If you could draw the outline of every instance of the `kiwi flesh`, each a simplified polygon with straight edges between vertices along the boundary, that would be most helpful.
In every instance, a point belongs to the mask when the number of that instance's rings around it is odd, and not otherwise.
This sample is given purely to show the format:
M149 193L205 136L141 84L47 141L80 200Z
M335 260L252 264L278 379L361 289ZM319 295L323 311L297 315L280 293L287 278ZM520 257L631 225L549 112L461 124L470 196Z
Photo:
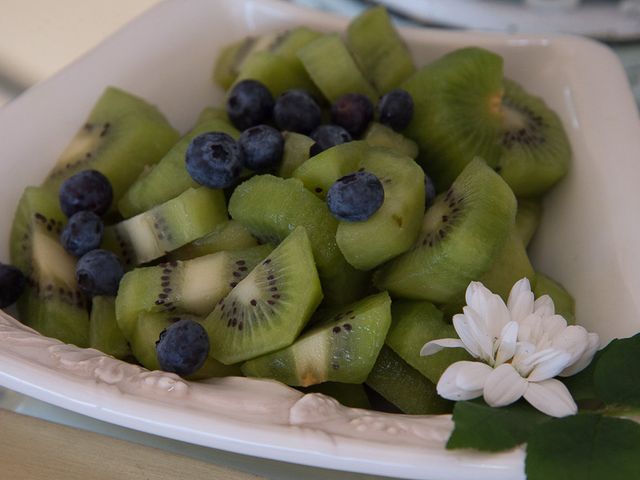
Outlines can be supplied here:
M383 266L374 276L374 282L378 288L387 290L398 297L444 303L456 300L465 290L471 281L478 280L480 276L489 270L504 246L515 222L516 200L508 185L482 159L476 158L468 164L446 193L440 194L425 214L421 233L412 249Z
M371 122L364 135L363 139L371 146L386 147L394 150L413 159L417 158L419 152L417 144L414 141L395 131L389 127L377 122Z
M278 169L278 176L284 178L290 178L295 170L310 157L310 148L316 142L308 136L299 133L283 131L284 145L282 160Z
M114 205L147 166L157 163L179 138L179 134L169 123L156 107L137 97L118 88L108 87L97 101L84 125L76 134L44 181L43 186L57 193L59 187L64 180L81 170L94 169L103 173L110 181L113 188Z
M119 255L127 269L156 259L212 231L217 225L228 220L224 196L222 191L202 187L188 189L178 196L137 215L105 228L102 247Z
M245 376L273 378L289 385L304 387L329 381L348 383L361 383L365 381L374 364L382 346L391 321L391 301L386 291L365 298L346 307L337 315L327 318L304 333L291 346L245 362L241 367Z
M119 359L127 359L132 355L130 347L127 341L119 327L116 318L115 297L105 296L95 296L92 300L89 329L89 346L105 353Z
M436 385L413 368L391 349L384 345L366 381L367 385L400 409L403 413L413 415L443 414L452 412L453 402L448 401L439 396L436 390Z
M536 232L542 217L543 208L541 202L536 199L530 199L518 198L518 205L515 222L517 231L525 247L527 247Z
M290 345L298 335L321 301L322 292L307 232L303 226L292 231L268 257L262 261L223 298L219 302L203 322L211 343L211 356L225 364L233 364L271 352Z
M351 21L347 29L347 46L364 74L381 95L398 86L416 70L410 53L406 45L392 23L388 13L384 7L379 6L366 10Z
M188 133L180 139L152 169L133 183L118 204L118 209L124 218L128 218L148 210L157 205L176 197L189 188L195 188L199 186L191 177L186 169L185 162L185 154L192 139L200 134L213 131L226 133L237 139L240 133L227 122L218 118L214 118L198 124Z
M535 282L533 282L533 292L536 298L545 295L549 295L554 302L555 312L564 317L568 324L576 324L575 311L575 300L567 290L559 283L548 276L540 272L536 272L535 277Z
M214 120L220 120L225 122L230 125L230 121L227 113L224 108L216 107L205 107L200 113L196 121L196 125L208 122Z
M169 253L167 257L171 260L186 260L206 255L223 251L234 251L247 249L258 245L257 240L251 234L248 229L238 222L233 220L229 220L216 225L210 233L187 244Z

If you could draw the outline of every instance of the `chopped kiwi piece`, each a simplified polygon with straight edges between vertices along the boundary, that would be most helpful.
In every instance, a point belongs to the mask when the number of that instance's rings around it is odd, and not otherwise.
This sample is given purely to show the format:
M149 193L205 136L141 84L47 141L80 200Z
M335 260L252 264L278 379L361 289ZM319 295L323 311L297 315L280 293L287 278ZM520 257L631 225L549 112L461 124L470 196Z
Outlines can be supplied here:
M55 166L42 185L57 193L59 187L64 180L81 170L94 169L103 173L110 181L113 188L114 205L147 166L157 163L179 138L179 134L156 108L140 98L114 87L108 87L97 101L85 123L59 158Z
M536 196L542 194L561 179L568 170L571 158L571 149L567 135L557 114L550 109L541 98L530 95L517 83L504 79L504 94L502 98L503 128L501 137L502 153L496 168L517 196Z
M278 172L278 176L284 178L290 178L295 170L310 157L310 148L316 142L308 136L299 133L283 131L284 141L284 149L281 163Z
M325 197L332 184L341 177L359 170L371 172L381 180L384 190L384 202L378 211L365 221L359 222L340 221L336 233L336 241L347 262L356 268L362 270L369 270L408 250L416 240L419 233L424 212L424 174L421 168L411 159L393 150L380 147L370 147L365 141L347 143L333 147L309 159L294 172L294 176L302 180L306 188L321 198Z
M352 20L347 29L347 44L349 49L364 75L382 95L397 87L412 74L416 71L410 52L393 24L386 10L382 5L366 10Z
M358 92L368 97L375 104L378 98L378 94L375 89L365 78L340 37L335 34L327 34L313 41L298 51L298 55L310 77L320 90L326 99L331 103L335 102L338 98L347 93Z
M118 325L116 320L115 297L103 296L94 296L92 301L89 330L89 343L90 347L99 350L116 358L125 359L131 356L131 350L129 345Z
M314 257L322 283L325 300L332 304L343 305L362 297L368 286L368 276L349 265L338 248L335 238L338 222L329 212L325 203L306 190L298 179L283 179L270 175L259 175L247 180L236 188L229 202L229 212L233 219L240 222L249 229L256 238L263 242L280 243L296 226L303 226L307 230L312 247Z
M298 227L264 260L233 288L227 296L220 300L211 314L205 319L204 324L211 341L211 356L225 364L237 363L290 345L301 331L322 299L322 293L308 235L304 227Z
M239 251L219 252L184 261L173 261L154 266L138 268L126 273L121 281L116 302L118 324L124 333L129 337L139 312L168 312L181 311L203 316L210 313L217 302L225 296L262 260L271 252L272 246L264 245Z
M496 167L502 150L499 141L502 130L502 113L501 102L503 89L502 78L503 58L482 48L471 47L457 50L422 68L404 82L401 87L410 93L414 102L414 112L410 125L402 132L417 143L421 151L418 159L434 182L438 191L446 190L474 156L479 156L485 159L490 166Z
M538 200L518 198L518 205L515 222L517 231L525 247L528 246L538 227L542 216L542 203Z
M321 393L333 398L343 405L348 407L355 408L370 409L371 407L367 394L362 384L355 384L332 382L325 382L320 384L312 385L308 387L299 387L305 393Z
M198 124L175 144L160 161L152 169L133 184L118 204L118 208L123 217L128 218L148 210L157 205L176 197L189 188L195 188L199 186L191 177L186 169L185 162L185 154L192 139L200 134L213 131L226 133L237 139L239 135L238 131L228 123L219 119L213 119Z
M391 349L384 345L366 381L367 385L400 409L403 413L413 415L442 414L451 412L453 403L444 399L437 394L436 385L413 368Z
M422 231L413 248L382 267L375 275L374 282L378 288L388 290L394 295L403 298L428 300L437 303L445 303L455 300L463 293L470 282L476 280L491 268L505 244L515 222L516 200L508 185L483 160L476 158L466 167L447 192L437 197L424 216Z
M119 255L126 269L158 258L212 231L217 225L228 220L223 191L201 187L188 189L178 196L124 221L106 228L104 233L103 248L110 250Z
M428 301L408 301L394 301L391 308L392 322L385 343L406 362L432 382L436 384L444 371L450 365L458 361L472 359L464 349L452 348L444 349L430 356L421 356L420 351L424 344L430 341L445 338L458 338L453 325L444 320L443 313Z
M196 126L205 123L218 120L223 121L229 125L231 125L226 111L224 108L214 107L205 107L201 112L198 117L196 121Z
M391 301L387 293L383 292L363 299L343 308L341 313L326 319L307 331L290 346L272 353L245 362L241 367L245 376L272 378L292 386L308 386L329 381L348 383L362 383L368 376L382 347L391 319L390 309Z
M415 160L419 153L417 144L413 141L389 127L377 122L372 122L362 138L371 146L386 147L394 150Z
M564 317L568 324L576 324L575 313L575 300L562 285L548 276L540 272L536 272L535 277L533 292L536 298L546 294L550 296L554 303L555 313Z
M231 251L247 249L258 245L257 240L251 234L248 229L238 222L233 220L229 220L215 226L211 232L176 250L168 254L169 260L186 260L222 251Z

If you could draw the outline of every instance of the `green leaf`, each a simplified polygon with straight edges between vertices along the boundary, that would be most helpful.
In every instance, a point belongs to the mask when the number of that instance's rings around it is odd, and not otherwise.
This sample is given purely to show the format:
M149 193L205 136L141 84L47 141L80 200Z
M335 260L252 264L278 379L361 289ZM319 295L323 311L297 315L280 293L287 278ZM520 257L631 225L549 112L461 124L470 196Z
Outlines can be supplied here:
M453 413L454 429L447 443L447 449L466 448L472 448L485 451L499 451L509 449L526 442L529 435L536 426L543 422L548 421L551 417L543 414L522 401L507 407L499 408L490 407L483 402L465 402L456 402Z
M640 425L629 420L607 417L596 414L579 414L572 416L552 420L538 427L529 437L525 465L526 479L531 480L627 480L640 478Z
M594 387L599 399L608 404L622 405L635 407L640 406L640 369L637 364L640 359L640 333L630 338L613 340L602 352L595 366L593 379Z

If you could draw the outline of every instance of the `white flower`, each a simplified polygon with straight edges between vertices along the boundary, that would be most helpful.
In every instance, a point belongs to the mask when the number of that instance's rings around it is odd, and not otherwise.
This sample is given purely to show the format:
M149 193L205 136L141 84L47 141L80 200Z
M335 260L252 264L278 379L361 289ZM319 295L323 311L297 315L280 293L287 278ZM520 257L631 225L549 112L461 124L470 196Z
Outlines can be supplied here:
M487 404L496 407L508 405L523 397L537 409L551 416L560 417L576 413L577 407L568 390L561 381L552 378L558 376L570 376L584 369L591 361L599 345L598 334L588 332L581 326L569 326L562 316L555 314L553 302L547 294L535 299L527 278L517 282L512 289L506 305L498 295L494 294L479 282L471 282L466 291L466 304L462 313L453 316L453 324L460 339L443 339L431 341L424 345L420 352L424 357L445 348L462 347L479 361L458 361L449 366L438 381L437 390L442 397L452 400L466 400L483 396Z

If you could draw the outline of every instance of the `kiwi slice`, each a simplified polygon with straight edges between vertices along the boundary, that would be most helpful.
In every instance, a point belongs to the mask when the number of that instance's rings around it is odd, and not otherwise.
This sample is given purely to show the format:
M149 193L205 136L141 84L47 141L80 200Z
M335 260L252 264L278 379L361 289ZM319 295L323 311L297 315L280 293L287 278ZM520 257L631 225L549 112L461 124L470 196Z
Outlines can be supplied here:
M198 117L196 121L196 125L197 125L215 120L225 121L228 125L231 125L226 111L224 108L214 107L205 107L201 112Z
M517 196L536 196L542 194L561 179L568 170L571 158L571 149L567 135L557 114L550 109L541 98L530 95L518 84L510 80L504 79L504 94L502 98L503 130L501 137L502 153L496 168Z
M282 159L278 171L278 176L284 178L290 178L295 170L310 157L310 148L316 142L308 136L299 133L283 131L284 143L284 147Z
M366 381L367 385L401 410L404 414L421 415L451 413L453 403L444 399L437 394L436 385L413 368L391 349L384 345Z
M320 90L326 99L331 103L335 102L338 98L347 93L357 92L367 96L375 104L378 98L378 94L374 87L366 80L341 38L335 34L327 34L313 41L298 51L298 55L310 77Z
M363 139L371 146L386 147L394 150L413 159L417 158L419 152L417 144L413 141L389 127L377 122L372 122L364 134Z
M214 118L198 124L168 151L166 155L149 171L138 179L128 190L118 204L118 208L123 217L128 218L150 209L159 204L174 198L189 188L195 188L199 186L191 177L186 169L185 162L185 154L192 139L202 133L214 131L227 133L234 138L238 139L239 133L233 126L223 120Z
M116 302L117 319L121 329L129 336L133 329L133 324L139 312L170 312L181 311L203 316L210 313L217 302L230 292L255 266L271 252L272 248L269 244L239 251L215 253L184 261L172 261L149 267L137 268L125 274L121 281Z
M108 87L97 101L85 123L58 159L56 164L45 180L43 186L57 192L60 185L65 179L81 170L95 169L103 173L110 181L113 187L114 205L140 174L147 165L156 164L179 138L179 134L156 108L140 98L114 87Z
M308 235L304 227L298 227L291 232L275 250L232 289L228 295L219 301L212 313L205 319L204 324L211 341L211 356L225 364L237 363L284 347L291 344L307 322L322 299L322 293Z
M476 158L468 164L450 188L435 199L434 203L425 214L421 233L413 248L382 267L374 276L374 282L378 288L387 290L398 297L429 300L436 303L446 303L455 300L461 296L470 282L478 279L490 269L504 245L515 222L516 200L511 190L501 177L490 168L482 159Z
M366 392L362 384L353 384L333 382L325 382L320 384L312 385L308 387L299 387L305 393L320 393L332 397L340 403L345 406L353 408L372 409Z
M94 296L92 301L89 330L89 343L90 347L99 350L116 358L125 359L132 355L130 347L127 341L119 327L116 320L115 297L103 296Z
M568 324L576 324L575 311L575 300L567 290L559 283L548 276L540 272L536 272L535 277L533 292L536 298L546 294L550 296L554 303L556 313L564 317Z
M402 84L402 88L410 93L414 102L414 114L409 126L402 132L417 143L421 152L418 159L434 182L438 191L446 190L474 156L481 156L492 167L497 166L501 153L500 139L503 118L501 103L503 88L503 58L477 46L454 51L419 70Z
M266 355L245 362L241 367L245 376L272 378L292 386L308 386L329 381L348 383L360 383L364 382L372 368L383 344L391 321L390 307L391 301L387 293L383 292L365 298L344 308L340 313L314 326L303 334L290 346Z
M223 191L201 187L196 189L190 188L178 196L133 217L106 228L103 240L103 248L113 251L121 257L126 269L158 258L212 231L215 226L228 220Z
M349 265L340 251L336 242L337 221L329 212L324 202L305 189L302 183L296 179L283 179L270 175L258 175L244 182L236 188L229 202L229 212L233 219L240 222L251 231L254 236L263 242L280 243L296 226L303 226L309 235L314 257L322 284L325 300L330 304L342 305L352 302L363 295L368 285L368 276Z
M394 301L391 308L392 322L385 343L406 362L432 382L437 383L444 370L452 363L463 360L472 360L469 354L463 349L452 348L446 349L429 356L420 356L420 351L424 344L430 341L445 338L458 338L453 325L445 320L442 312L429 302L423 301L406 301Z
M347 44L349 49L365 76L379 92L383 94L398 86L416 70L410 53L406 45L392 23L386 10L382 5L366 10L352 20L347 29Z
M542 205L539 200L519 198L515 222L517 231L525 247L528 246L538 227L542 216Z
M229 220L216 225L210 233L173 251L167 255L170 260L186 260L222 251L234 251L247 249L258 245L257 240L251 234L248 229L238 222L233 220Z

